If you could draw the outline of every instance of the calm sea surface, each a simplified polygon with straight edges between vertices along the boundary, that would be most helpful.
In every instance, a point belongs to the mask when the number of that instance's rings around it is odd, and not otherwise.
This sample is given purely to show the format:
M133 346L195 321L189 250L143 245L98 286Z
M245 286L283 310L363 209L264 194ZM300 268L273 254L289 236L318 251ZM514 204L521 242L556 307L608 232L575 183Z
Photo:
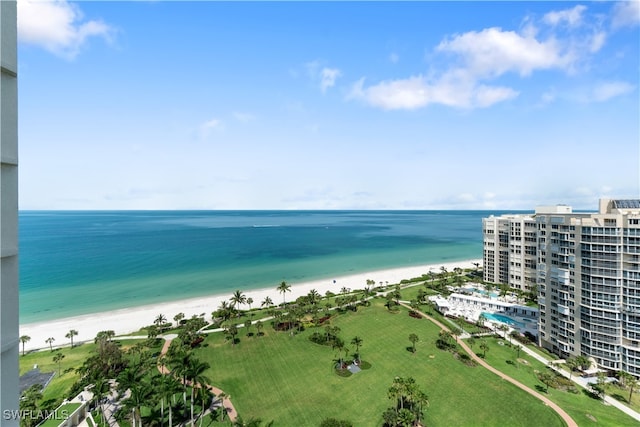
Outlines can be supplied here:
M27 323L184 298L275 286L283 280L291 284L386 268L455 261L482 257L481 218L502 212L490 211L20 211L20 322Z

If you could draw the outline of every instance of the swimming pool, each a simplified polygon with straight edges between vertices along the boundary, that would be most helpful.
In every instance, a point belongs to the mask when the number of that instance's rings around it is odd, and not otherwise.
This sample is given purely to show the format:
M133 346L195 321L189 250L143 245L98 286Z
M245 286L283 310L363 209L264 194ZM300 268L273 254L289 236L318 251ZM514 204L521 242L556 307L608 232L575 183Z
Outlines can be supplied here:
M485 290L473 288L463 288L463 290L471 294L476 293L480 294L485 297L488 296L492 298L496 298L498 297L498 293L493 292L489 292Z
M512 327L521 328L525 328L525 324L510 318L510 317L500 314L496 313L482 312L482 315L488 320L495 321L506 324Z

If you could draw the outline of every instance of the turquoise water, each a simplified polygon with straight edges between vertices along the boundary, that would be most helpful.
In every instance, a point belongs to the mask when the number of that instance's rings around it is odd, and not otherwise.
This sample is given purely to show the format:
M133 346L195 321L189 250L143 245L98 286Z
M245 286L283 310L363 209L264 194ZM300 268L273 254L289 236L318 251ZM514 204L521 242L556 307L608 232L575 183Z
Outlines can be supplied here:
M495 313L482 312L482 315L489 320L491 320L503 323L513 327L524 328L525 324L521 322L514 320L507 316Z
M455 261L482 257L481 217L502 212L472 211L87 211L20 211L20 316L21 324L94 312L214 294L276 286L283 280L291 284L386 268Z

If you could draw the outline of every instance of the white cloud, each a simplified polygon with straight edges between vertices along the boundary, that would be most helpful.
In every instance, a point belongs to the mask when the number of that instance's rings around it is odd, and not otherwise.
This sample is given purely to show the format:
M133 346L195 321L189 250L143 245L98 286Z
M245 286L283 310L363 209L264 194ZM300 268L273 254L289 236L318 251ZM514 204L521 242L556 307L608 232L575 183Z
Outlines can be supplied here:
M464 78L464 73L452 72L433 82L429 82L422 76L416 76L405 79L386 81L364 88L364 78L354 84L347 99L360 99L373 106L388 110L412 110L424 107L430 104L438 104L460 108L469 108L488 107L494 104L516 97L519 93L512 89L504 87L481 85L472 80Z
M321 89L323 93L327 90L326 89L334 86L336 80L341 74L340 70L336 68L330 68L324 67L321 72Z
M549 25L555 26L564 23L571 27L575 27L580 25L583 20L583 12L588 8L583 5L578 5L570 9L559 11L553 11L548 13L543 16L543 21Z
M341 76L341 71L337 68L331 68L324 66L321 68L322 64L320 60L314 60L304 64L304 66L310 79L315 82L319 82L320 88L323 93L325 93L327 89L334 86L337 78Z
M629 1L619 1L614 4L612 11L612 27L616 29L623 27L639 25L640 23L640 0L633 0Z
M90 37L101 37L107 41L111 40L114 29L103 22L95 20L83 21L83 15L78 6L69 3L65 0L38 1L26 0L17 0L17 25L19 42L39 46L56 55L69 59L74 59Z
M617 82L607 82L598 84L593 90L591 97L591 99L595 101L600 102L606 101L612 98L626 94L632 92L636 87L626 82L615 81Z
M495 82L507 74L515 74L521 77L529 77L539 71L557 70L570 74L588 70L590 56L602 49L609 35L602 28L602 17L586 15L586 6L577 5L571 9L549 12L541 20L530 16L525 18L519 31L504 30L497 27L451 35L444 38L434 49L435 53L448 57L449 63L440 69L431 69L427 79L420 74L409 77L383 80L366 87L363 78L354 84L348 98L363 100L370 105L387 110L400 109L414 110L432 104L438 104L459 108L485 108L516 97L520 94L516 89ZM627 86L612 85L604 87L593 93L591 100L603 100L629 90ZM542 94L542 104L548 104L556 98L555 94Z
M200 138L206 138L210 135L212 131L218 131L223 130L224 126L222 121L216 118L211 118L213 119L208 120L201 124L199 128L199 132Z
M533 70L558 68L565 69L575 60L570 53L562 51L560 44L553 38L541 41L530 35L524 36L512 31L505 31L494 27L477 32L473 31L458 35L443 41L436 47L436 51L455 53L459 55L461 60L469 70L479 77L496 77L510 71L516 72L523 76L529 76Z
M595 33L594 33L590 41L590 45L589 50L592 53L598 52L604 45L607 35L604 31L599 31Z
M235 119L240 122L245 123L249 122L255 119L255 116L249 113L235 112L231 113Z

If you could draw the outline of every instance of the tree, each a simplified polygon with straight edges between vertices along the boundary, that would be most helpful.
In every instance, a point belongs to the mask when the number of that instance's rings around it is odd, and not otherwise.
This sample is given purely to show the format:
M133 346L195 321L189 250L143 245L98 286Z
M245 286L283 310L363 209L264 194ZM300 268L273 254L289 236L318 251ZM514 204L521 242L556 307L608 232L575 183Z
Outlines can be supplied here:
M69 339L70 339L71 348L73 348L73 337L78 335L78 331L73 329L72 329L64 336Z
M19 339L22 344L22 354L24 357L25 351L25 343L28 342L32 338L26 335L22 335Z
M344 365L344 361L342 357L342 352L345 348L344 341L343 343L342 339L336 337L333 342L332 347L334 349L338 351L338 357L340 368L341 369L343 369Z
M456 341L455 341L451 332L443 329L439 333L438 339L436 341L436 346L443 350L451 350L455 349L456 345Z
M194 420L194 415L193 417L194 407L194 390L196 383L201 387L206 387L207 382L210 382L209 378L204 375L204 372L209 369L210 365L206 362L202 362L194 358L191 358L187 367L185 375L190 380L191 384L191 420L193 426Z
M407 426L420 425L425 405L428 405L428 398L426 394L420 390L415 381L412 377L404 378L400 377L396 377L393 382L387 393L388 398L394 402L394 406L386 410L383 414L384 426L395 426L400 425Z
M290 292L291 290L291 286L284 281L283 280L277 288L277 289L283 296L283 306L286 305L285 294L286 292Z
M129 388L130 392L129 397L125 400L123 402L125 410L131 411L132 423L132 427L142 426L141 411L141 407L147 405L151 400L153 389L151 385L146 381L139 381Z
M571 357L566 360L566 365L569 371L570 377L571 380L572 378L572 372L578 368L579 366L577 358L573 357Z
M351 344L356 346L356 352L358 364L361 361L359 349L363 342L362 338L356 336L351 340Z
M475 338L472 336L467 339L467 342L470 348L473 349L473 346L476 342Z
M516 350L517 354L517 358L519 358L521 349L523 348L521 347L523 346L516 344L514 348Z
M254 301L253 298L249 297L246 299L246 303L249 307L249 311L251 311L251 305L252 305Z
M50 345L50 349L53 353L52 344L55 340L55 338L51 337L48 338L44 341Z
M315 289L311 289L308 294L309 303L313 305L318 303L320 301L321 297L321 296L317 290Z
M483 358L487 357L486 356L486 353L489 349L489 347L486 341L482 339L479 346L482 351L483 349Z
M247 319L244 324L244 325L246 329L246 335L249 336L250 336L250 328L252 324L252 321L249 319Z
M549 393L548 392L549 385L553 383L554 379L554 375L551 372L545 371L538 373L539 380L545 384L546 388L545 392Z
M268 296L262 301L261 306L266 307L270 307L274 304L273 303L272 299Z
M258 320L256 323L257 335L259 336L263 333L261 332L264 326L262 322L263 321Z
M629 394L628 403L631 403L632 396L634 389L635 389L640 385L640 381L633 376L632 376L627 380L626 385L629 389Z
M241 304L244 304L247 300L247 299L244 293L240 290L235 290L230 300L233 306L239 309Z
M65 357L65 355L63 354L58 350L54 356L53 358L53 362L58 364L58 374L60 377L61 366L61 362Z
M409 339L412 344L412 352L415 353L416 351L416 344L419 340L419 337L415 334L413 333L409 335Z
M92 390L94 394L95 401L98 406L102 410L101 405L104 398L110 389L110 385L107 379L101 378L94 383ZM102 425L106 424L106 418L103 411L100 410Z
M165 315L161 313L157 315L153 323L156 325L160 328L166 321L167 320Z
M180 322L185 318L185 314L181 312L177 314L173 317L173 319L176 323L176 327L180 326Z
M229 324L225 330L225 333L229 336L230 336L232 341L232 345L236 346L235 345L235 338L238 333L238 330L236 325L234 324Z
M575 358L577 363L579 367L579 369L584 370L589 368L591 363L588 356L582 355L580 355Z

